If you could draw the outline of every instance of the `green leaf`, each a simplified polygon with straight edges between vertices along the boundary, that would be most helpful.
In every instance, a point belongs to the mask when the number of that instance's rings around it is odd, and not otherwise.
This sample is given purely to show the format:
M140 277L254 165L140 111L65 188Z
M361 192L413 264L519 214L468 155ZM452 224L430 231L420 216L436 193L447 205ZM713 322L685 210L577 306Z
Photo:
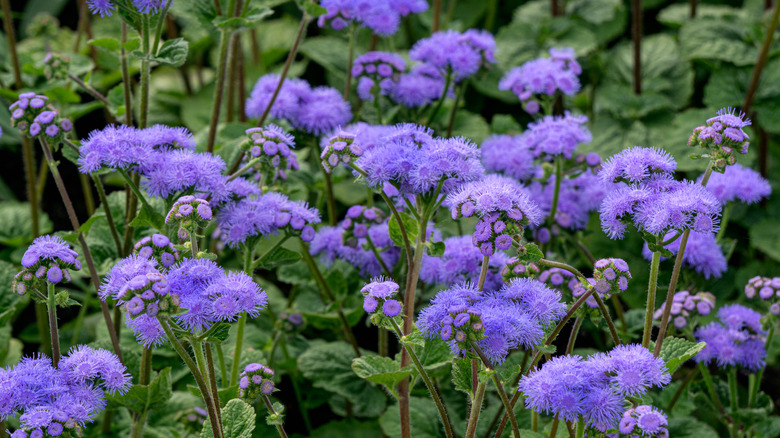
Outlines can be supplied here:
M210 342L214 342L221 343L225 341L229 336L230 329L232 325L228 323L219 323L214 325L208 330L199 337L204 340Z
M456 390L462 391L471 394L474 390L473 385L471 363L471 359L453 358L452 361L452 381Z
M255 427L255 421L256 415L252 406L240 399L233 399L228 402L226 406L221 409L221 413L224 438L251 438ZM213 434L210 420L208 419L204 422L200 437L203 438L213 438Z
M669 27L678 28L693 19L690 16L690 4L679 3L673 4L661 10L657 17L659 21ZM698 4L696 11L696 19L708 18L718 18L722 20L733 20L744 15L740 9L734 7L722 5Z
M754 426L754 430L758 438L770 438L780 436L780 417L772 416L758 423Z
M383 385L392 393L396 396L395 386L402 380L411 374L409 369L403 370L400 367L400 363L388 357L372 356L362 356L364 357L352 359L352 369L358 376L371 382Z
M356 375L352 368L352 360L355 356L351 346L344 342L326 342L319 341L311 343L310 347L298 357L298 368L304 377L312 381L312 385L343 397L351 401L356 410L360 410L363 416L378 415L385 410L386 400L386 395L372 383L362 379Z
M691 60L696 59L712 61L725 61L739 66L754 65L758 57L759 47L755 44L750 44L746 42L750 37L750 27L738 20L708 19L710 18L691 20L681 28L679 35L680 51L685 58Z
M156 63L171 65L175 67L180 67L186 61L189 43L184 38L175 38L177 39L167 40L163 43L158 52L157 55L153 55L149 58L151 62L158 62Z
M659 356L665 361L670 374L674 373L679 366L693 357L707 345L704 342L694 343L682 338L669 337L664 340ZM650 349L654 349L654 342Z
M381 436L381 431L375 419L371 421L358 421L354 419L344 419L337 421L332 421L312 431L310 438L343 438L345 435L345 431L348 431L350 438L373 438Z
M543 252L539 249L537 245L533 243L526 243L524 246L525 250L522 254L518 250L518 260L525 262L535 262L543 258L544 256Z
M314 18L318 17L327 13L327 9L324 8L311 0L304 0L301 5L300 5L304 12Z
M132 38L124 43L122 46L127 51L133 51L139 48L141 44L141 40L138 38Z
M435 257L442 257L446 249L446 245L443 241L435 242L430 241L426 241L426 252L428 256Z
M265 419L267 425L272 426L278 426L283 424L283 414L284 406L279 402L274 402L272 405L274 413L273 414L269 413Z
M438 411L430 397L410 397L410 412L411 436L415 438L437 438L445 436ZM401 438L401 430L400 419L397 408L391 407L380 417L379 422L383 432L390 438Z
M21 246L26 243L32 240L31 210L29 203L25 203L13 201L0 202L0 244L13 247ZM47 215L39 209L39 225L41 234L52 232L53 226Z
M267 270L271 270L277 267L296 263L301 260L302 257L300 253L285 248L280 246L273 250L273 252L256 261L253 267Z
M117 393L113 395L107 394L107 406L110 408L125 407L134 412L139 413L164 406L171 396L172 392L171 368L167 367L160 371L157 375L148 385L134 385L124 396Z
M412 332L407 335L403 336L400 341L403 345L410 346L425 347L426 341L425 337L421 333L417 327L418 326L414 326Z
M780 261L780 222L773 218L765 218L751 227L749 231L749 236L751 244L775 260Z
M153 227L159 231L162 231L165 226L165 218L149 205L144 204L138 214L129 225L134 227L145 226L149 226Z
M339 77L344 77L346 73L346 67L348 60L348 47L343 38L331 36L315 36L317 37L308 38L300 45L300 53L320 65L328 71L335 74Z
M711 426L692 417L681 417L677 418L670 418L668 422L668 431L670 437L681 438L719 438L718 434Z
M89 40L88 44L105 49L111 52L119 52L121 46L119 41L114 38L108 37L104 38L101 38Z
M408 239L411 244L417 239L418 223L416 219L410 215L404 212L399 212L399 215L406 231ZM389 234L392 241L399 247L404 247L404 242L400 227L394 215L389 219Z
M223 16L219 16L212 20L213 24L219 28L226 29L233 31L250 28L254 26L254 25L273 13L272 9L264 8L254 8L246 16L238 17L233 17L227 18Z

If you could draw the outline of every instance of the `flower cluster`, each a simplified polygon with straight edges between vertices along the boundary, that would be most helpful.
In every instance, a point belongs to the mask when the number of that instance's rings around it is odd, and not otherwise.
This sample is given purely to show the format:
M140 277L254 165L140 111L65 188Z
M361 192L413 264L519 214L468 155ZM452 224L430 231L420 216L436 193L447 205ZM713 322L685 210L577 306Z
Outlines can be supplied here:
M119 305L124 305L128 313L126 323L134 332L140 342L147 346L162 344L165 335L157 318L166 315L192 332L202 332L218 321L233 321L244 312L255 318L267 304L266 294L249 276L241 272L226 272L215 263L207 259L184 259L163 273L156 269L156 260L135 256L130 256L122 260L110 270L98 293L104 302L111 295ZM183 311L176 312L177 307Z
M354 205L347 210L346 217L341 223L341 227L344 231L345 245L353 247L357 247L358 239L365 238L369 241L368 230L370 225L375 224L381 224L384 220L384 215L382 211L375 207L368 207L360 205Z
M390 134L372 148L364 150L357 162L358 166L365 172L367 183L372 187L383 187L387 182L396 186L402 195L432 193L441 185L441 193L448 193L462 183L477 180L483 176L484 170L479 159L479 150L472 142L464 138L433 138L431 129L419 125L403 124L395 127Z
M572 177L562 177L558 193L558 201L554 221L557 226L574 230L584 229L587 225L592 212L597 210L609 191L609 185L602 182L593 172L587 170ZM555 195L555 176L551 175L544 185L536 180L527 186L527 190L531 198L547 216L549 216Z
M383 273L383 269L370 247L368 240L375 246L383 263L391 269L398 261L401 255L400 248L395 246L390 238L388 223L378 224L368 227L366 238L357 238L356 244L352 246L346 244L344 235L345 231L340 227L322 227L311 242L310 250L313 255L318 255L322 262L329 266L336 260L343 260L355 267L363 277L377 276Z
M523 102L525 110L530 114L536 114L540 108L538 100L538 95L545 95L552 96L558 91L566 95L572 95L579 91L580 87L578 76L581 72L581 68L576 59L574 50L570 48L557 49L553 48L549 51L551 58L541 58L529 61L521 66L512 69L499 81L499 90L511 90Z
M417 64L411 68L408 72L401 74L397 81L389 91L391 99L395 102L409 108L423 107L441 98L446 92L448 97L455 96L451 87L447 87L445 79L441 72L434 66L427 64ZM385 86L391 84L384 82Z
M381 277L373 279L362 288L360 292L364 297L363 309L369 314L373 314L380 309L383 315L389 318L394 318L401 314L402 306L400 302L392 297L397 296L399 289L398 283Z
M530 150L537 156L552 157L560 155L566 158L572 158L574 151L580 144L589 143L592 139L592 135L585 125L587 121L587 116L574 116L567 112L562 116L553 116L549 115L528 125L528 130L523 133L524 140Z
M316 234L312 225L320 222L319 210L309 207L305 202L289 200L284 194L270 192L265 194L244 198L237 202L229 204L223 208L217 218L217 223L221 231L221 237L230 247L235 247L246 242L247 238L275 234L281 230L290 235L299 236L305 241L311 241Z
M744 290L747 298L752 299L757 295L762 299L766 301L772 300L772 302L769 309L772 314L777 316L780 315L780 303L776 298L780 297L780 277L769 278L769 277L756 276L750 279L746 285Z
M370 1L360 0L323 0L320 5L328 11L318 18L318 24L321 28L329 25L336 30L344 29L353 23L357 23L369 29L375 34L383 36L390 36L397 32L401 18L412 13L418 14L427 10L428 5L426 0L374 0Z
M87 6L93 15L98 14L102 17L111 16L116 9L116 7L111 0L87 0ZM156 14L165 6L166 2L165 0L132 0L132 3L138 12L149 15L152 14ZM171 4L174 0L169 0Z
M695 330L695 336L698 342L706 342L706 347L694 357L696 361L705 363L716 362L719 367L725 367L738 366L754 372L764 367L766 354L764 335L761 324L761 314L753 310L737 304L733 304L721 308L717 314L719 321L712 322Z
M251 128L245 131L249 139L240 144L245 153L244 164L248 164L249 160L257 160L253 167L255 171L254 179L259 181L264 174L269 176L271 182L277 178L286 179L286 171L300 169L296 154L292 150L295 146L294 137L286 132L281 128L273 124L269 124L261 128Z
M542 413L558 415L560 419L573 422L583 420L591 427L603 432L617 423L622 414L625 397L640 397L652 387L662 387L669 383L671 378L662 359L653 357L652 353L643 346L635 344L617 346L608 353L598 353L583 360L580 356L559 356L544 364L542 368L524 377L519 384L519 390L526 395L526 407Z
M49 80L64 80L68 78L69 68L71 64L71 59L68 57L56 52L48 52L43 61L44 67L44 76Z
M525 140L526 136L521 134L513 136L507 135L491 135L484 140L481 146L482 161L487 171L500 172L521 181L528 180L536 176L539 170L538 166L534 164L534 152Z
M673 319L674 326L678 329L682 329L688 325L688 319L697 314L703 316L708 315L715 306L715 296L709 292L699 292L693 295L688 291L681 291L674 294L670 312ZM661 307L655 312L653 318L660 321L664 311L666 303L662 303Z
M32 92L20 94L18 100L13 103L9 108L11 112L11 126L20 130L22 134L34 137L45 134L45 139L53 143L57 143L61 141L64 135L73 129L73 125L71 121L67 119L61 119L57 110L50 106L47 106L48 97L41 95L37 95Z
M594 287L600 294L608 296L611 292L624 292L628 287L628 281L632 278L630 273L628 264L623 259L615 258L597 260L594 265L594 271L593 278L595 282Z
M320 157L323 168L329 173L341 163L348 165L363 155L363 150L359 143L355 143L355 135L347 132L341 131L332 136L323 147Z
M727 167L723 173L714 172L711 175L706 188L713 193L723 206L729 202L742 202L746 204L753 204L769 196L772 190L768 180L762 177L758 172L737 163Z
M175 248L169 238L162 234L152 234L154 235L145 237L135 243L133 252L140 257L154 260L164 268L169 268L175 264L179 260L180 256L179 251Z
M532 262L528 263L521 261L516 257L512 257L507 260L505 265L501 270L501 274L504 282L508 282L515 278L537 278L540 274L540 268L536 263Z
M514 236L522 234L524 227L530 224L535 225L541 221L541 213L536 205L517 183L508 178L495 175L489 175L481 180L461 186L458 192L450 194L444 204L450 207L452 218L469 217L475 215L479 218L473 234L473 242L485 256L490 256L497 250L506 250L512 246Z
M742 129L751 125L751 121L741 112L737 113L733 108L721 108L715 117L707 119L706 124L695 128L688 141L688 145L694 147L702 147L705 151L705 156L713 162L715 168L722 172L728 165L734 165L736 161L735 151L745 155L748 151L749 145L749 137Z
M318 136L332 131L338 127L347 124L352 117L350 106L336 89L325 86L312 88L304 79L285 79L269 113L275 118L287 120L293 127L312 135ZM245 114L251 118L260 118L265 111L273 96L280 79L278 74L268 74L261 77L255 85L245 105Z
M213 213L207 200L190 195L186 195L181 197L175 202L166 216L165 223L178 226L180 230L183 229L188 233L196 233L198 229L202 229L208 226L208 224L213 217ZM189 236L184 233L179 232L179 237L185 239Z
M559 320L565 312L565 306L561 301L560 294L537 281L528 279L515 279L497 292L485 293L478 291L476 287L466 283L441 291L431 300L431 304L420 312L418 324L422 333L428 338L440 338L449 343L453 354L463 356L472 350L472 344L476 343L492 363L499 365L503 363L510 350L520 347L530 348L542 341L545 329Z
M717 230L721 207L714 195L702 186L691 181L676 181L671 177L676 164L671 156L666 152L657 149L636 147L627 149L612 157L602 166L599 176L605 183L624 181L628 183L608 193L601 205L600 216L603 230L612 238L622 238L627 228L627 223L632 223L640 230L659 237L672 230L681 231L688 229L703 233L711 233Z
M661 411L649 405L640 405L634 408L631 408L625 411L622 418L619 423L618 428L619 433L631 436L638 436L654 438L668 438L669 436L667 428L668 422L666 415ZM607 436L617 438L619 434L607 434Z
M392 93L393 88L406 68L406 64L404 60L401 56L391 52L384 52L372 51L355 58L351 72L352 76L358 79L357 91L359 97L363 100L373 100L376 94L388 95Z
M259 363L251 363L246 366L239 379L239 396L245 398L252 403L260 397L269 395L273 393L275 389L273 378L275 374L272 369Z
M409 52L410 59L435 67L440 73L446 77L452 76L455 81L459 82L475 74L482 68L487 68L494 63L495 41L492 34L484 30L470 29L462 33L454 30L439 31L427 38L417 41Z
M80 270L81 266L77 253L60 237L51 235L37 237L23 254L21 263L24 269L15 275L12 288L17 294L22 295L42 287L42 282L58 283L64 280L69 282L71 278L69 270Z
M578 279L569 271L559 268L548 268L538 274L538 280L552 288L563 292L565 291L564 286L572 293L580 283Z
M20 427L12 436L38 438L45 436L81 436L85 424L92 421L105 407L105 392L124 394L132 387L130 376L115 354L105 350L96 350L83 345L72 348L59 362L59 368L54 368L50 359L45 356L23 358L16 366L0 369L0 419L5 420L21 410Z
M701 233L693 231L689 235L686 247L686 251L683 254L683 261L686 266L693 269L707 279L713 277L719 279L728 268L727 261L721 247L718 243L715 235L711 233ZM663 247L673 254L677 254L681 241L680 237ZM652 257L652 253L647 244L645 244L642 254L649 261ZM664 239L672 239L677 233L670 231L664 237Z
M439 284L450 286L467 281L472 278L477 278L480 273L483 256L479 249L473 245L471 236L457 236L444 239L445 249L443 255L439 257L423 255L420 277L422 281L431 284ZM503 284L501 270L508 262L509 258L504 252L497 252L489 260L488 270L485 278L484 289L488 291L498 290Z

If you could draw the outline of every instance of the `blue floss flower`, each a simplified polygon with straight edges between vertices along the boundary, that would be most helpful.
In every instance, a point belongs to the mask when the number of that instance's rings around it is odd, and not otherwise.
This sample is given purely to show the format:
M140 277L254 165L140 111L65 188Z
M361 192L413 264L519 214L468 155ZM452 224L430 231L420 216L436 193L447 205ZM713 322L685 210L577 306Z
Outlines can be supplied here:
M689 236L685 252L683 255L683 261L686 266L694 270L708 279L712 277L719 279L728 268L728 263L721 247L718 243L715 235L711 232L703 233L692 231ZM664 247L676 255L679 250L681 239L679 237ZM643 257L649 261L652 257L652 253L645 243L642 251ZM677 235L675 231L670 231L664 237L665 241Z
M705 316L710 314L715 305L715 296L709 292L699 292L693 295L688 291L681 291L674 294L672 303L670 313L674 326L678 329L682 329L688 325L690 319L699 316ZM665 302L656 310L653 316L654 320L660 321L666 306Z
M707 189L714 194L719 201L724 205L730 202L742 202L748 204L752 204L768 197L772 191L769 181L764 178L757 172L752 169L743 166L738 163L727 167L723 173L714 172L711 175L707 185Z
M424 254L419 278L424 282L433 284L437 283L450 286L467 281L472 278L477 278L480 273L483 256L479 249L473 245L471 236L457 236L444 239L445 251L441 257L434 257ZM484 290L490 291L497 290L502 286L502 277L500 271L506 264L509 258L504 252L497 252L490 258L487 275L485 279Z

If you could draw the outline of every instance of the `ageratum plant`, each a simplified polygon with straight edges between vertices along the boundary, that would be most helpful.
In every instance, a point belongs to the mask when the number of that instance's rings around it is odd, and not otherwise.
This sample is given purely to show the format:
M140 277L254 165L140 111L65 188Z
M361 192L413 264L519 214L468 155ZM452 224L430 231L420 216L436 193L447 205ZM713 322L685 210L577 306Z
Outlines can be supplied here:
M389 438L652 437L770 438L778 436L777 340L774 334L780 312L780 264L775 171L780 53L773 47L780 11L769 2L644 2L532 0L521 2L470 0L92 0L41 2L3 1L0 98L8 110L0 114L0 277L7 287L0 297L0 437L196 437L207 438L384 436Z

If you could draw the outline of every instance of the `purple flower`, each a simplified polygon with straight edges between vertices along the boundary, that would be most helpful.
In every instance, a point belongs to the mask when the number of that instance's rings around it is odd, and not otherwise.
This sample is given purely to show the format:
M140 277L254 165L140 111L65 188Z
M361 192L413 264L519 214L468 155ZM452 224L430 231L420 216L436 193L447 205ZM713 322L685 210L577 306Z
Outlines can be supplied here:
M113 12L116 8L114 4L109 0L88 0L87 3L88 7L93 15L98 14L102 17L111 16Z
M445 79L436 67L428 64L418 64L411 68L409 72L401 74L398 80L388 92L393 101L409 108L421 107L430 104L440 98L445 91L450 94L452 89L445 90Z
M724 205L729 202L742 202L748 204L753 204L769 196L772 190L768 181L755 171L739 164L726 167L724 173L714 172L711 175L707 185L707 189L714 194L719 201Z
M538 101L534 99L534 95L545 95L552 96L558 91L567 95L572 95L579 91L580 87L578 76L581 72L581 68L574 58L573 49L550 49L551 58L541 58L529 61L519 67L515 67L505 74L499 83L499 90L511 90L525 105L526 111L533 114L539 111Z
M259 363L249 363L240 375L239 386L239 395L248 401L253 402L262 395L270 395L274 390L273 378L275 374L271 368L266 367Z
M558 201L555 219L555 223L561 227L568 228L573 230L584 229L590 219L591 213L599 208L605 197L609 193L610 185L604 183L593 173L586 171L572 178L565 177L561 180L558 195ZM527 190L532 199L547 217L552 207L552 203L555 192L555 176L551 175L545 184L535 181L527 186Z
M154 14L158 13L158 10L162 9L167 2L168 1L172 2L174 0L132 0L137 10L143 14Z
M294 78L286 78L276 99L270 110L270 114L274 117L280 119L292 120L296 118L301 106L302 99L311 92L311 87L305 80ZM261 117L270 101L279 82L280 76L274 73L270 73L259 78L246 102L245 109L246 115L251 118L257 118Z
M566 311L566 306L561 300L561 294L537 280L526 278L516 278L505 284L498 294L503 298L515 301L520 304L521 309L528 314L541 326L547 328L558 322L562 318Z
M209 284L204 293L213 303L213 311L215 319L222 321L234 321L241 313L246 312L249 316L253 318L258 316L261 310L267 307L267 295L248 275L242 272L230 272L220 276ZM226 312L224 307L218 310L217 302L231 302L235 303L230 312Z
M672 175L676 168L676 162L670 154L662 149L654 148L632 147L610 157L602 165L599 176L604 182L616 182L637 183L646 182L651 175L658 173L664 175Z
M746 155L749 147L749 136L744 132L743 128L751 125L751 121L743 113L731 108L723 108L718 111L717 116L708 119L704 125L695 128L688 141L688 146L699 146L705 149L707 157L715 164L713 168L720 172L724 171L727 165L736 165L735 151Z
M367 240L359 237L353 246L346 245L343 236L345 230L341 227L322 227L311 242L310 250L313 255L319 255L320 260L328 266L336 260L343 260L354 266L363 277L377 276L384 272L372 251L367 246ZM370 226L367 232L373 243L378 249L380 255L385 265L391 268L400 260L400 249L391 242L387 221L383 223Z
M502 172L506 175L521 181L527 180L535 176L539 168L533 162L534 154L532 149L526 140L528 136L524 135L508 136L510 135L491 135L482 142L481 149L482 161L487 171Z
M668 422L666 415L655 407L647 405L640 405L635 408L631 408L624 412L618 428L621 434L636 436L649 436L662 438L668 436L667 426Z
M308 93L302 97L300 106L295 117L289 120L294 127L316 136L322 135L332 131L338 127L347 124L352 118L351 108L348 102L344 100L340 92L333 88L322 86L313 89Z
M715 360L719 367L740 366L752 372L759 370L765 365L766 350L764 346L765 342L763 338L764 332L761 326L761 314L753 310L737 304L722 307L718 312L719 322L713 322L697 329L695 333L697 341L706 342L706 347L694 357L697 362L708 363Z
M212 201L218 203L226 200L230 195L227 189L227 178L221 173L227 168L225 163L220 156L204 153L194 153L188 150L159 151L151 154L146 164L142 166L141 174L146 177L142 183L149 195L162 197L166 198L179 192L191 189L196 192L209 193Z
M690 318L700 315L705 316L709 314L715 305L715 296L709 292L699 292L692 295L688 290L675 293L670 310L670 316L676 328L681 329L687 326ZM661 307L655 312L653 318L659 322L662 317L666 303L662 303Z
M584 143L589 143L592 139L592 135L585 125L587 121L587 116L574 116L567 112L562 116L547 116L528 125L528 130L522 134L525 143L529 149L533 151L536 156L551 156L560 155L570 159L578 145Z
M460 33L454 30L440 31L435 33L430 37L417 41L408 54L410 59L434 66L444 75L454 74L454 78L458 82L477 73L480 69L494 63L495 42L492 35L488 32L475 29L469 29L464 33Z

